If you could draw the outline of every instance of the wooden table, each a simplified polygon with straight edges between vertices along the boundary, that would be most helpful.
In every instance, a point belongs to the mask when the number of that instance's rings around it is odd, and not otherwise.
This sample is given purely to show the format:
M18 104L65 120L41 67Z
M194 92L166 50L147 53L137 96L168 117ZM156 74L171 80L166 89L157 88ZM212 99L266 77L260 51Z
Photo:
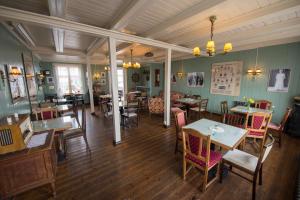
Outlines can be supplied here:
M58 131L62 131L67 130L73 128L78 128L79 126L76 119L69 116L63 116L65 117L60 117L46 120L32 121L32 125L33 129L35 132L40 131L44 131L54 129L52 130Z
M248 107L244 106L237 106L232 108L231 107L230 111L235 113L246 114L250 114L254 113L259 112L270 114L274 111L265 109L254 108L250 107L248 110Z
M175 101L181 103L185 105L187 110L187 115L189 115L189 111L190 107L195 105L196 104L200 103L201 101L201 99L185 98L182 98L178 99Z
M232 126L218 122L206 119L202 119L183 127L186 128L190 128L195 130L203 134L204 135L211 135L211 143L218 145L227 150L232 150L238 147L246 137L248 131L245 129L240 128ZM216 125L224 129L224 132L213 132L210 127L212 127L216 126Z

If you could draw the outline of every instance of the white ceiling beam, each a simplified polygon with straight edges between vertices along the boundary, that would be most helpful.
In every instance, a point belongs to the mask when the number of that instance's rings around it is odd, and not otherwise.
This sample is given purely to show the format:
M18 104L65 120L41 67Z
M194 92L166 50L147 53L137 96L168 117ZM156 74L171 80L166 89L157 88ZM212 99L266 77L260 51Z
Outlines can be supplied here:
M167 20L157 25L146 32L145 32L140 35L147 37L153 38L158 36L163 33L166 29L176 25L180 23L204 12L226 1L227 0L204 0L199 3L187 9L175 16L173 16Z
M86 56L85 52L79 50L69 49L65 49L63 53L58 52L57 53L54 49L46 47L35 47L37 48L33 48L32 51L34 53L48 55L60 55L77 56L86 57Z
M81 32L98 37L112 37L120 41L125 42L134 42L166 49L169 48L175 51L190 53L192 53L192 49L181 46L168 43L160 41L133 35L112 30L108 30L103 28L93 26L76 22L60 18L53 17L16 9L11 8L3 6L0 6L0 18L11 20L15 20L34 24L45 27L52 27L61 28L69 30Z
M280 1L271 5L254 10L246 14L241 15L225 21L215 21L215 28L214 32L215 34L223 32L237 28L243 26L269 19L277 15L282 15L288 13L294 12L300 9L300 0L291 0L289 1ZM179 30L175 32L174 36L168 38L167 41L172 42L176 42L176 44L181 44L190 41L199 36L208 36L210 33L210 26L200 29L196 26L192 29L185 29Z
M66 5L66 0L48 0L48 4L49 10L51 16L63 18L65 17ZM52 30L53 36L56 52L61 53L65 52L64 51L64 36L65 34L64 29L53 28Z
M118 13L116 16L109 25L106 26L108 29L120 31L126 27L129 23L129 22L133 20L133 17L136 17L136 14L142 10L150 1L148 0L132 0L130 1L126 1L127 3L126 2L117 13ZM95 51L103 46L107 40L106 38L98 38L94 41L93 41L87 50L87 55L92 55Z

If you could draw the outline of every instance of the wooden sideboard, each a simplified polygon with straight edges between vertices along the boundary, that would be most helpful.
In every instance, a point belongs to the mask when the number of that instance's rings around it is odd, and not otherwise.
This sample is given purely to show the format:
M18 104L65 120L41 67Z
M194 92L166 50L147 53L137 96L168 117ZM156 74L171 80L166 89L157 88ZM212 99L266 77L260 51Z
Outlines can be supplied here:
M56 195L55 188L55 177L57 161L54 138L54 131L52 130L50 131L37 132L32 135L39 135L37 134L47 133L45 144L35 147L31 148L27 148L21 151L0 155L0 199L6 199L17 195L21 193L43 185L50 184L54 196Z

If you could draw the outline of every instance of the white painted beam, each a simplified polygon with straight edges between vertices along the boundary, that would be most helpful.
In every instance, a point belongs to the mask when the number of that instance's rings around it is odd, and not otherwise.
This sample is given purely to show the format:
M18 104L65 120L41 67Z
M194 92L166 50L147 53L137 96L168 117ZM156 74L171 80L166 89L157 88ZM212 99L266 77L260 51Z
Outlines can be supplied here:
M37 47L32 49L33 53L48 55L60 55L75 56L79 56L85 58L86 56L86 55L83 51L72 49L64 49L64 52L62 53L56 52L53 48L45 47Z
M166 49L165 66L165 70L164 91L164 124L166 127L170 126L170 106L171 108L170 98L171 90L170 92L171 84L171 49Z
M91 58L87 57L86 62L87 67L88 81L88 87L90 100L90 104L91 114L94 114L95 112L94 104L93 91L93 86L92 73L90 59Z
M137 13L141 12L146 5L151 2L148 0L132 0L130 1L123 1L126 3L118 11L115 16L116 16L108 26L107 24L108 29L120 31L126 27L129 23L129 22L133 20L133 17L136 17ZM96 50L100 48L105 44L106 40L106 38L99 38L92 42L87 51L87 55L92 55Z
M111 79L112 93L113 111L114 131L114 144L119 144L121 141L121 136L120 121L120 117L118 93L118 84L117 67L116 48L116 41L114 38L110 37L109 38L109 53L111 72Z

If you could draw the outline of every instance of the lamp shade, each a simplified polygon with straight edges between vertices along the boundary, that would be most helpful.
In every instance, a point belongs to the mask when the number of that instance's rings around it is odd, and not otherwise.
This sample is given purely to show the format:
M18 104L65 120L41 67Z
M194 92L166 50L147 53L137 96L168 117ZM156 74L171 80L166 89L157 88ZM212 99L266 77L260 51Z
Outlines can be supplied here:
M17 67L11 67L10 74L13 75L21 75L22 74L21 70Z
M215 49L215 45L214 41L210 40L208 41L206 46L207 50L211 50Z
M225 43L224 48L224 52L226 53L232 51L232 43Z
M200 56L201 55L201 51L199 47L195 47L193 50L193 55L196 56Z

